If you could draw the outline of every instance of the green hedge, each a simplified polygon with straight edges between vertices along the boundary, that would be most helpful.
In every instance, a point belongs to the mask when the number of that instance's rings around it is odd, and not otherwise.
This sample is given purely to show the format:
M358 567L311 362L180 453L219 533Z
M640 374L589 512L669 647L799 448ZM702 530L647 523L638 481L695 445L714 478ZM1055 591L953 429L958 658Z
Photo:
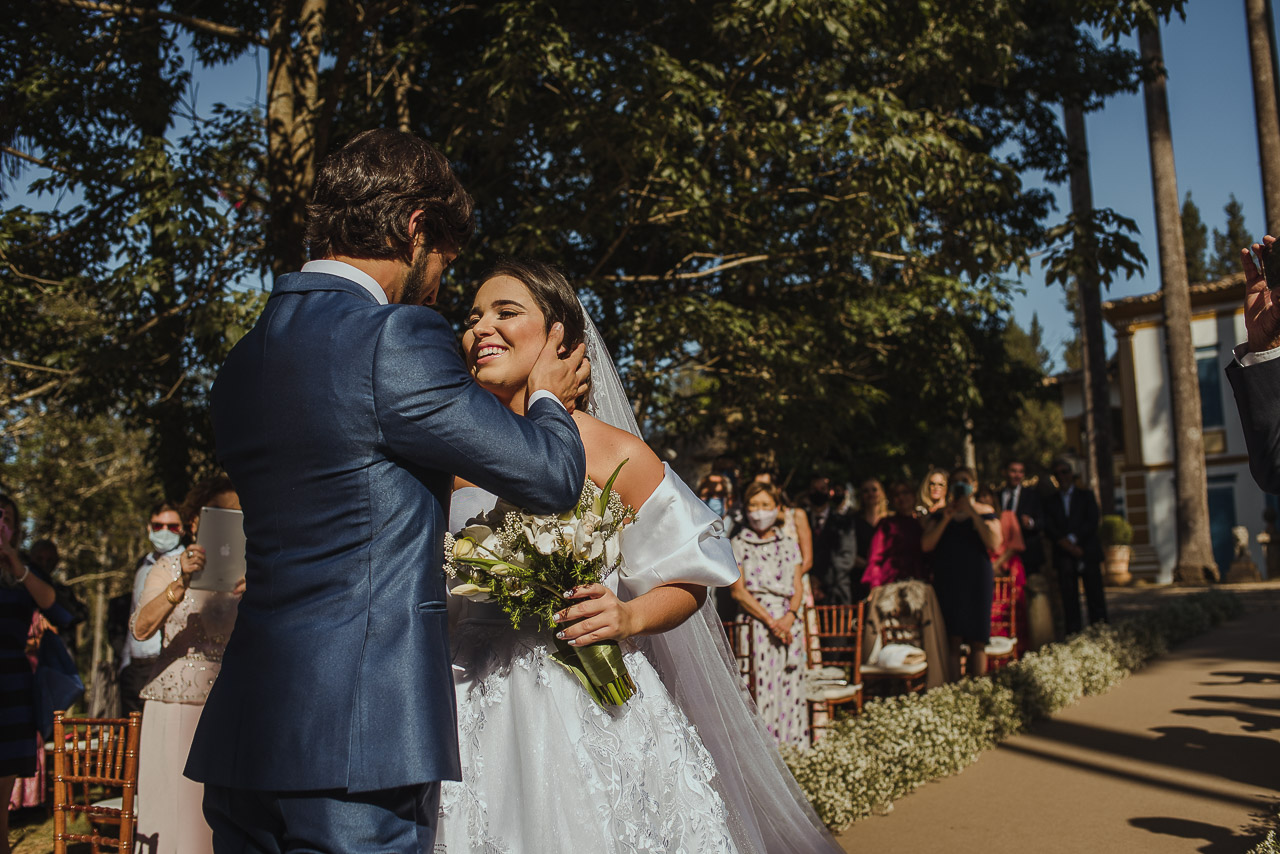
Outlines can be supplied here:
M1092 626L1062 643L1049 645L987 678L969 679L921 693L869 701L860 717L841 719L813 748L784 750L786 761L823 821L837 831L870 814L887 810L893 802L925 783L958 772L999 741L1078 701L1082 696L1106 692L1135 669L1177 643L1241 614L1244 606L1234 594L1212 591L1179 597L1147 613L1109 625Z

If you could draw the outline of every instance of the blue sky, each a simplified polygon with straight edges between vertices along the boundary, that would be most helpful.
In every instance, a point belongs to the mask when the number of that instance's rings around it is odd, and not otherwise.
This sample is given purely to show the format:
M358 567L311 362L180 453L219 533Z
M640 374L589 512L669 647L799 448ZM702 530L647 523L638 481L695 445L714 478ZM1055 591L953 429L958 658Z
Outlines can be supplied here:
M1243 208L1246 226L1260 239L1265 226L1244 9L1240 0L1198 0L1189 3L1185 22L1176 18L1162 28L1175 156L1180 200L1189 190L1210 232L1210 247L1214 228L1225 231L1223 208L1233 193ZM1151 293L1160 288L1153 202L1143 100L1140 92L1110 99L1102 109L1086 116L1095 207L1109 208L1136 221L1141 233L1138 239L1149 263L1145 275L1115 282L1104 299ZM1045 342L1060 366L1063 346L1072 334L1061 287L1046 288L1037 260L1032 274L1021 281L1025 293L1014 298L1014 316L1025 329L1035 312L1045 328ZM1071 208L1066 184L1055 188L1060 220ZM1135 37L1121 42L1137 51Z

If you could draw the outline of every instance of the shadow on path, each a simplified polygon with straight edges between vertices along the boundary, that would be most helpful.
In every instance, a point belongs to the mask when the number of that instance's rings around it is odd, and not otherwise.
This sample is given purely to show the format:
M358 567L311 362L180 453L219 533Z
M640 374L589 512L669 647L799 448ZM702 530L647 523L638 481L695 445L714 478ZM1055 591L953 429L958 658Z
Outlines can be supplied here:
M1207 844L1197 849L1203 854L1244 854L1261 839L1263 835L1238 834L1228 829L1203 822L1171 817L1139 817L1128 820L1130 825L1153 833L1194 840L1205 840Z
M1213 776L1268 790L1277 789L1276 769L1280 767L1280 743L1273 738L1213 733L1195 727L1159 727L1150 731L1159 734L1157 738L1146 738L1111 728L1052 719L1036 727L1031 734L1034 739L1048 740L1094 751L1105 755L1127 757L1145 762ZM997 748L1030 754L1083 767L1096 767L1099 772L1134 778L1151 778L1149 774L1138 772L1124 772L1086 760L1066 758L1050 751L1041 750L1020 741L1006 743ZM1160 781L1160 785L1176 787L1176 784ZM1244 799L1249 803L1259 803L1258 799Z
M1231 671L1229 672L1215 672L1209 675L1231 680L1232 681L1202 682L1198 684L1210 686L1218 686L1252 684L1280 683L1280 673L1270 672L1272 673Z

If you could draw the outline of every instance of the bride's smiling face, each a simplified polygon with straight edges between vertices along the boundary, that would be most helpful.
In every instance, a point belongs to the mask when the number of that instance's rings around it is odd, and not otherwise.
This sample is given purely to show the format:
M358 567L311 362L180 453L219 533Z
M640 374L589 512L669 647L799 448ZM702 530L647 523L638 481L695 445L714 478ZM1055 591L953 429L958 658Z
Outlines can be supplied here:
M545 316L527 287L519 279L500 274L485 281L477 292L467 321L462 343L468 368L481 386L503 398L509 398L525 387L529 375L547 339L547 324Z

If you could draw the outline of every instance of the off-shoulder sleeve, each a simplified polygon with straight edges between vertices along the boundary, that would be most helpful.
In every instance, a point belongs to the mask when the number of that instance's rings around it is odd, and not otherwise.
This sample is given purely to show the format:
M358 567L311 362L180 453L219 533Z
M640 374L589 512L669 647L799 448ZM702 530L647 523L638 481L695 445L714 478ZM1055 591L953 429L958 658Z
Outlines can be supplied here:
M635 598L663 584L687 583L718 587L729 586L737 580L739 571L723 521L664 463L664 478L637 512L634 522L623 529L618 537L624 562L619 577L619 587Z

